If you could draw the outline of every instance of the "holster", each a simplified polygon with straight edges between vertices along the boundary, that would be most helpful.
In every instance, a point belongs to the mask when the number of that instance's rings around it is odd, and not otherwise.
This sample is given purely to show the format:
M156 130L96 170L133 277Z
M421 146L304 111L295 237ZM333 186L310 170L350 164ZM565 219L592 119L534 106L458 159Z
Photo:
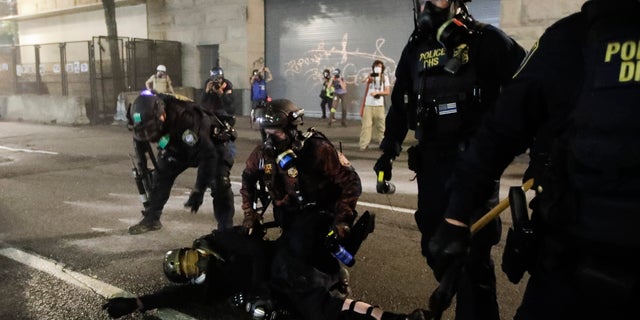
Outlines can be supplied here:
M536 255L535 244L535 234L528 214L526 197L522 187L511 187L509 193L509 199L512 216L512 225L508 231L505 248L503 252L501 268L508 278L510 282L517 284L522 278L525 272L529 270L535 262Z

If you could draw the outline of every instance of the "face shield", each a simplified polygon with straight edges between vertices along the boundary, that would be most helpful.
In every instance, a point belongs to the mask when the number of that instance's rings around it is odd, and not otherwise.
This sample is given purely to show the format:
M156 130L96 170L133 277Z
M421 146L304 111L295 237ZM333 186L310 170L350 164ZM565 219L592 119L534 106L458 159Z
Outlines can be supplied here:
M182 283L190 281L198 284L204 282L206 275L206 270L210 255L205 251L201 249L187 248L182 248L169 251L165 254L163 265L164 272L168 279L174 282Z
M132 125L134 139L147 142L155 142L159 141L163 134L163 127L165 116L164 112L165 108L164 102L155 96L143 93L135 100L131 108L129 117Z

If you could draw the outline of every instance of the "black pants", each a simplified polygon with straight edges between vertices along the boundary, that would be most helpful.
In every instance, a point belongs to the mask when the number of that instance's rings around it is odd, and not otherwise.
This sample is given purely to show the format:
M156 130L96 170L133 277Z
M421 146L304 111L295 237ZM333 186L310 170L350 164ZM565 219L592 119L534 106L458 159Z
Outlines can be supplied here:
M229 176L233 161L229 150L223 143L217 146L218 156L215 160L216 172L216 177L209 185L212 191L214 216L218 223L218 229L221 230L231 228L233 224L234 206L234 201ZM171 190L176 178L187 169L193 166L185 161L178 161L181 158L166 152L159 155L157 161L158 167L155 173L155 179L153 189L149 199L149 204L143 213L145 220L152 221L159 221L164 207L169 198Z
M333 101L333 99L329 98L322 98L320 104L322 112L322 118L326 118L326 114L327 110L331 109Z
M460 279L457 294L456 320L471 319L485 320L500 319L499 315L496 292L496 281L493 261L491 257L491 247L500 241L501 225L500 220L496 219L475 234L472 240L470 261ZM418 209L415 214L415 219L422 236L421 242L422 252L430 265L434 261L428 254L428 243L443 219L443 214L447 206L449 193L447 189L447 184L451 176L456 161L462 148L456 145L452 145L447 147L423 144L419 145L420 154L419 171L417 175L418 191ZM495 185L494 195L483 208L478 208L473 214L476 219L488 211L498 203L499 181Z
M282 236L277 240L275 257L272 266L272 288L277 293L285 296L292 306L305 320L330 320L337 319L344 300L331 296L328 289L338 281L339 266L337 261L324 246L324 238L329 230L331 218L312 211L310 212L288 212L279 214L298 214L294 219L287 219Z
M637 261L637 254L640 249L636 246L621 247L621 245L605 244L571 236L569 230L559 229L550 232L539 227L537 237L537 250L538 254L521 303L514 318L515 320L563 319L638 319L640 301L640 265Z

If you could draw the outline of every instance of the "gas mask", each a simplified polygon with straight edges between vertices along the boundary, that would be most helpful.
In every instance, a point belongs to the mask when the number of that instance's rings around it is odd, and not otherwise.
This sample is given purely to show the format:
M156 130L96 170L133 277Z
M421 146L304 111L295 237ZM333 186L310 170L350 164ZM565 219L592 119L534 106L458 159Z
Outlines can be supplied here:
M462 62L458 57L454 57L454 52L458 46L466 42L474 30L469 28L469 26L473 26L474 21L466 11L464 7L453 18L448 20L439 27L436 36L437 41L446 49L447 55L451 58L446 64L444 68L448 73L455 74L460 69Z
M439 28L443 23L449 19L450 12L450 8L440 8L434 5L431 1L426 1L424 9L418 16L417 21L417 26L420 31L425 34L433 32Z

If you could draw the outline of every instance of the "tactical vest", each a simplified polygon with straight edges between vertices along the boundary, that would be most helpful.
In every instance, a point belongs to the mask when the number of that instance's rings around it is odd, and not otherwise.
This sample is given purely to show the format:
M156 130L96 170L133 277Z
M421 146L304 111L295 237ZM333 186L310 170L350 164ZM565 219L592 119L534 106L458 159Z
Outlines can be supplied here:
M640 246L640 236L637 230L640 225L640 21L640 5L636 5L625 12L616 6L615 13L597 17L601 11L593 11L595 17L588 22L583 52L584 64L584 81L574 110L570 116L570 126L563 138L565 145L565 158L552 156L552 162L566 161L567 186L574 210L569 228L581 238L597 242L622 245ZM597 10L595 5L590 9Z
M482 90L477 72L475 57L477 38L481 32L480 28L467 42L459 45L453 54L447 54L446 50L435 40L429 40L426 46L421 46L417 53L417 77L414 77L414 92L418 94L416 113L416 137L419 141L456 142L467 136L474 131L486 107L481 101ZM459 59L462 65L459 71L455 75L445 71L445 65L453 58Z
M275 206L292 206L293 210L310 205L317 205L321 209L328 209L329 203L316 203L317 194L308 194L305 190L310 189L309 184L313 185L313 189L321 190L323 181L315 181L309 176L309 172L304 172L304 166L301 162L306 160L311 154L316 155L313 151L307 148L314 148L308 144L312 139L318 139L330 142L326 136L313 128L309 128L305 133L298 133L296 140L291 148L298 158L291 162L293 165L287 166L281 165L284 152L274 156L263 153L263 157L260 162L259 170L263 172L262 178L264 179L265 185L273 200ZM344 164L349 161L336 149L340 161ZM353 179L360 179L355 170L352 170L354 176ZM305 181L301 181L300 173L304 175Z

